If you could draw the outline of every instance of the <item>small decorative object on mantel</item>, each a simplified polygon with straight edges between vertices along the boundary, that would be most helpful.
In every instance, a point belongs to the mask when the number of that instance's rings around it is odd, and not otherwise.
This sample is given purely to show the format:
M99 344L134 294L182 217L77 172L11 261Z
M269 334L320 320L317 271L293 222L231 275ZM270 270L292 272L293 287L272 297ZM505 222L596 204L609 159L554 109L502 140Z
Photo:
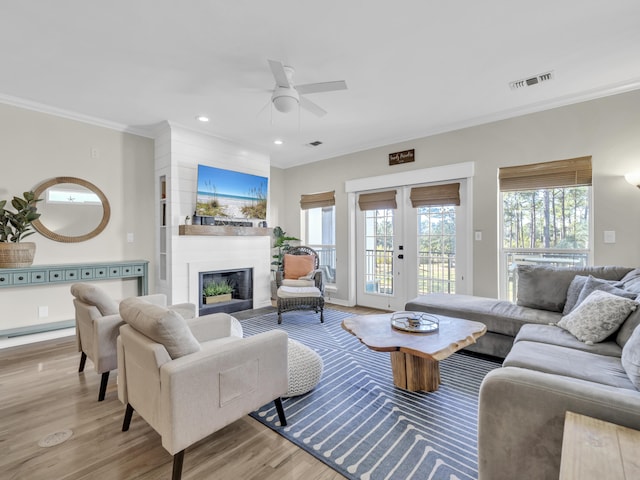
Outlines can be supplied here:
M394 165L412 162L416 161L415 160L415 153L414 149L409 149L411 150L406 150L401 152L397 152L389 154L389 166Z
M437 317L424 312L414 311L400 311L398 312L394 312L391 317L391 324L394 328L405 331L415 333L436 333L439 329L439 321Z
M191 218L188 214L185 219L185 225L191 225L192 221L191 223Z
M24 192L22 198L14 196L11 203L16 211L5 210L6 200L0 200L0 268L18 268L30 266L33 262L36 246L34 242L20 242L26 237L34 233L32 229L32 222L41 216L37 211L36 202L38 202L33 191Z
M207 284L203 287L204 304L212 304L230 301L232 298L233 287L225 280L220 281L214 281Z

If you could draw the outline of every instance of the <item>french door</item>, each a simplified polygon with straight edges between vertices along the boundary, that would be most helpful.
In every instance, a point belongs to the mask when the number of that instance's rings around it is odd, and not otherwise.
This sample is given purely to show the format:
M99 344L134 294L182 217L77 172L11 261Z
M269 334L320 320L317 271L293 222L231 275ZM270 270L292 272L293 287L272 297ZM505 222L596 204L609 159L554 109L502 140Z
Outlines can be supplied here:
M406 302L418 295L432 292L449 293L466 293L466 241L467 233L465 207L462 201L460 206L446 205L436 205L413 207L409 198L411 186L397 188L397 208L384 208L372 210L358 209L356 215L356 303L363 306L392 310L403 310Z

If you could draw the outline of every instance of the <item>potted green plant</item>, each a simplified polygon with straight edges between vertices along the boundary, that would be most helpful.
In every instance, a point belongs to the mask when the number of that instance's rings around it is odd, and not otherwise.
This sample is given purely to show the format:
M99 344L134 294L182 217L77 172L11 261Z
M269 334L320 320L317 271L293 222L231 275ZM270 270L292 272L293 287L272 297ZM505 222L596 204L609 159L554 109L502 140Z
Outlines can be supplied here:
M290 242L295 241L299 241L297 237L287 236L281 227L277 226L273 228L274 241L273 248L278 250L272 255L274 260L270 263L277 268L274 270L282 270L283 266L283 259L284 255L291 247Z
M23 239L32 234L32 222L41 217L37 210L36 203L41 200L36 199L33 191L23 192L23 197L14 196L11 203L15 211L5 209L8 200L0 200L0 268L19 268L29 266L33 263L36 245L32 242L22 242Z
M205 304L211 304L230 301L232 298L233 287L225 280L213 281L204 285L202 292Z

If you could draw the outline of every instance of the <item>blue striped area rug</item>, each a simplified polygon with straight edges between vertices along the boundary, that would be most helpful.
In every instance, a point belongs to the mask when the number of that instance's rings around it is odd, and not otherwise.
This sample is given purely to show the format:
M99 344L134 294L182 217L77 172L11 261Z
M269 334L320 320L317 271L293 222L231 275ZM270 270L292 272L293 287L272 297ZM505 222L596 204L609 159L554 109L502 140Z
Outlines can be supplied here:
M324 373L318 386L308 394L282 400L289 425L283 429L279 427L278 417L273 404L269 404L251 415L348 478L366 480L416 479L425 480L477 480L477 412L479 385L488 372L500 366L497 362L459 352L440 362L441 385L436 392L408 392L394 387L389 354L371 351L341 327L341 321L352 314L325 309L325 324L319 324L319 315L312 312L290 312L283 314L283 324L277 325L277 313L269 313L241 321L246 336L276 328L286 330L290 337L310 347L320 354L324 362Z

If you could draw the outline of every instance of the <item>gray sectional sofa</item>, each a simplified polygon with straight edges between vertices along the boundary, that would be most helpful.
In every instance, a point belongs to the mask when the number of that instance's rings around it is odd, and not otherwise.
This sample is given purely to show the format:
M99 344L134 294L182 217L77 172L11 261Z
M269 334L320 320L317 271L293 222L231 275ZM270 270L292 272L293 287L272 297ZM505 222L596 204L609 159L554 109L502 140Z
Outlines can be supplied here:
M640 430L640 327L640 310L633 299L640 295L640 269L617 267L561 268L530 266L519 266L517 304L492 299L461 295L426 295L409 302L405 308L480 321L487 325L489 331L475 346L474 351L504 357L503 368L492 371L483 381L479 396L478 452L480 480L535 479L558 478L565 412L571 411ZM610 310L614 304L619 310Z

